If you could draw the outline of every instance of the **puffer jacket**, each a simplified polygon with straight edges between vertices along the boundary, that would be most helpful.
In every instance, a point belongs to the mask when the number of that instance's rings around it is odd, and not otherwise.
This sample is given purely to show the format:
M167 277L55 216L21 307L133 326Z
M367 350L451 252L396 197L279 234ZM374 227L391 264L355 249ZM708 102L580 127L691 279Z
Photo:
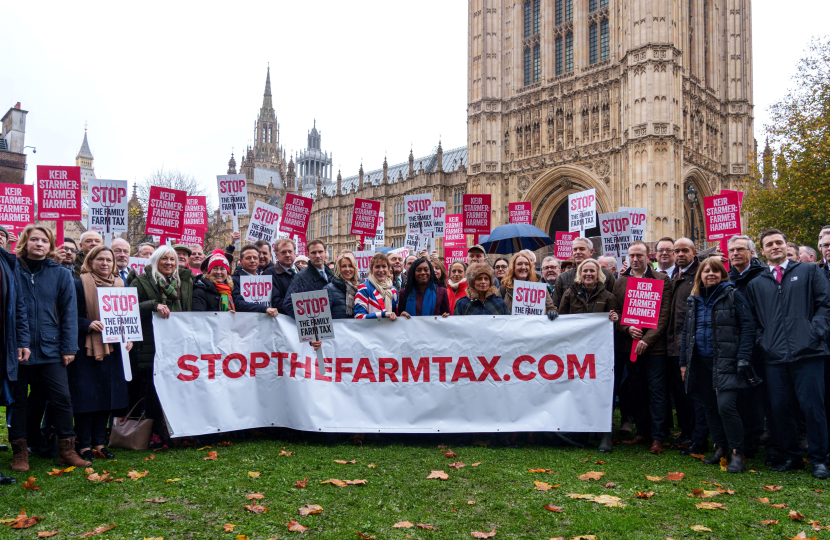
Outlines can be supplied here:
M566 290L574 283L576 276L576 272L578 265L575 266L562 273L557 279L554 286L554 292L552 295L552 299L555 306L561 305L561 300ZM602 270L605 276L605 282L606 290L613 291L616 280L614 274L604 268Z
M685 321L686 311L686 301L693 289L695 277L699 267L699 262L696 257L686 270L687 271L681 273L679 267L675 267L675 274L671 280L671 286L672 290L670 318L666 333L667 347L667 355L677 357L680 353L680 344Z
M498 289L493 285L484 295L484 300L482 300L479 292L473 288L467 287L466 296L457 300L455 306L453 315L511 315L504 301L498 294Z
M326 286L324 290L326 290L328 294L330 305L330 309L333 319L349 319L354 318L354 308L350 314L347 305L347 283L338 277L334 277Z
M136 287L139 303L139 311L142 325L143 341L135 343L130 353L131 361L134 370L151 370L154 363L155 347L152 318L153 313L157 311L161 297L156 280L152 276L152 269L148 266L145 272L133 280L131 286ZM179 268L180 286L180 295L182 311L192 311L193 299L193 275L189 269Z
M616 299L613 294L606 289L604 283L597 283L593 290L588 293L581 284L573 283L565 292L558 310L559 314L578 314L605 313L617 310L617 306Z
M16 381L18 368L18 348L30 348L30 338L26 304L22 296L21 280L16 273L17 268L20 264L17 258L4 250L0 248L0 280L0 288L2 292L2 326L1 330L3 339L5 359L1 360L5 363L6 378L10 381ZM0 394L2 394L3 381L0 379Z
M750 387L749 383L738 374L737 364L739 360L750 361L755 337L755 327L750 308L744 297L731 282L722 282L712 290L706 289L696 296L690 296L687 300L687 310L681 341L679 365L687 368L686 377L686 391L691 388L691 379L696 376L695 368L700 356L713 357L713 378L712 385L714 390L736 390Z
M830 313L830 284L817 265L790 261L783 273L782 283L778 284L772 271L762 272L747 285L746 296L753 313L756 329L756 341L766 364L777 364L793 362L804 359L830 356L828 345L828 317Z
M61 362L61 354L75 354L78 350L78 332L77 309L74 280L70 271L49 258L43 260L37 271L33 274L26 265L24 259L19 259L15 271L15 277L19 282L26 310L29 327L31 355L26 365L48 364Z

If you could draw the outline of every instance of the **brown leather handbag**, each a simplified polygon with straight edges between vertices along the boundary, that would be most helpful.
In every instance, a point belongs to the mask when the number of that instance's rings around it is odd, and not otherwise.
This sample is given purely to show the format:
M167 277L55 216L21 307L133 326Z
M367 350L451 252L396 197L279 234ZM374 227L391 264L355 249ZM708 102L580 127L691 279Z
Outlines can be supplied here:
M114 417L110 436L109 447L131 450L147 450L152 433L153 419L149 419L145 418L143 413L137 418L133 416L133 413L143 400L137 402L127 415L126 417Z

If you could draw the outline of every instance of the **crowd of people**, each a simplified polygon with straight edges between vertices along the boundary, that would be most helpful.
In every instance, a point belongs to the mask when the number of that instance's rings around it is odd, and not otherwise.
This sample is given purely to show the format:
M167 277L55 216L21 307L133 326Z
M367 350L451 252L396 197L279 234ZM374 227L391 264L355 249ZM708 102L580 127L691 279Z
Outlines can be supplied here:
M154 360L153 313L167 319L173 311L250 312L293 317L292 293L326 290L334 319L407 319L420 316L510 315L515 281L544 282L548 290L544 309L553 325L560 314L606 313L615 330L614 402L620 413L619 434L623 445L647 445L651 454L662 454L667 446L686 455L709 453L703 463L718 464L726 458L729 472L744 472L745 462L763 447L766 464L779 473L804 468L805 453L814 477L827 479L830 359L830 225L819 233L820 262L814 249L789 243L785 234L775 228L759 235L759 250L748 235L728 239L728 254L713 249L698 251L691 238L661 238L653 246L638 240L630 244L626 261L619 270L615 257L594 257L594 242L581 236L573 241L572 257L565 262L548 255L537 264L535 253L526 250L490 261L480 244L468 249L466 261L453 261L447 268L435 252L402 257L400 251L374 254L362 282L354 254L346 250L329 262L323 240L308 241L305 257L297 256L294 240L260 241L236 251L237 232L227 248L207 254L198 246L140 244L134 255L150 259L142 274L130 269L131 245L119 238L106 247L98 233L88 232L57 247L52 230L34 223L16 237L0 228L0 299L6 358L0 368L15 473L27 471L30 451L56 455L60 464L87 467L94 459L115 457L107 445L107 429L113 417L137 408L154 423L152 445L172 444L153 382ZM132 381L125 380L120 348L102 342L96 287L136 287L144 341L128 344ZM657 328L643 329L622 324L621 315L629 277L655 279L663 284ZM272 276L272 293L267 305L246 300L241 293L241 276ZM612 452L615 442L610 431L597 434L600 452ZM15 481L0 474L0 485ZM6 250L16 240L15 254ZM537 434L527 433L529 444Z

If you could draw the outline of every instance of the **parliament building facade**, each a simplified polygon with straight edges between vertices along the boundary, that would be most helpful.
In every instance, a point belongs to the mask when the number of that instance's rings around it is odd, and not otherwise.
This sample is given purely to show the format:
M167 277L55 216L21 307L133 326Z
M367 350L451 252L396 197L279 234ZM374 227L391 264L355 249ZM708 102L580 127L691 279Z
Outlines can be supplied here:
M694 211L698 239L702 238L702 199L723 189L743 189L756 149L753 128L751 2L742 0L468 0L468 134L466 147L444 150L440 143L427 155L387 165L344 178L331 172L331 153L322 150L321 135L314 125L299 173L294 159L279 146L279 128L271 100L270 72L255 134L255 145L247 148L239 171L247 176L251 206L257 198L280 205L287 191L315 198L308 238L323 238L335 256L341 249L356 249L357 238L348 234L355 197L381 201L386 221L386 245L400 247L404 239L403 195L431 192L434 200L447 202L447 213L461 213L461 194L492 194L492 227L508 222L508 202L531 201L533 224L552 235L558 230L567 230L567 198L570 193L595 188L598 213L615 212L619 206L644 207L649 212L645 240L690 234L690 212ZM685 195L691 185L697 192L698 204L687 204ZM233 156L227 172L237 172Z

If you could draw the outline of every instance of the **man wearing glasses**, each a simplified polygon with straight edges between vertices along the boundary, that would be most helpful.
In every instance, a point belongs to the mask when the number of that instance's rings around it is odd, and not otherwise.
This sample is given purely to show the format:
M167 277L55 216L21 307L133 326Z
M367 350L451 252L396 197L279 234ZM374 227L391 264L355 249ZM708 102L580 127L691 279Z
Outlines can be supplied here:
M548 293L553 297L555 289L555 284L556 280L561 273L561 265L559 260L555 257L551 256L546 256L542 262L541 273L543 278L547 284Z
M658 240L656 247L658 268L657 266L657 271L665 274L672 278L675 270L675 259L674 240L669 237L665 237Z
M820 231L818 247L823 257L822 265L820 264L824 271L824 275L830 280L830 226L826 226Z
M63 267L69 270L74 272L75 264L75 260L79 250L76 243L73 239L69 238L65 238L64 243L64 249L65 257L60 263Z

